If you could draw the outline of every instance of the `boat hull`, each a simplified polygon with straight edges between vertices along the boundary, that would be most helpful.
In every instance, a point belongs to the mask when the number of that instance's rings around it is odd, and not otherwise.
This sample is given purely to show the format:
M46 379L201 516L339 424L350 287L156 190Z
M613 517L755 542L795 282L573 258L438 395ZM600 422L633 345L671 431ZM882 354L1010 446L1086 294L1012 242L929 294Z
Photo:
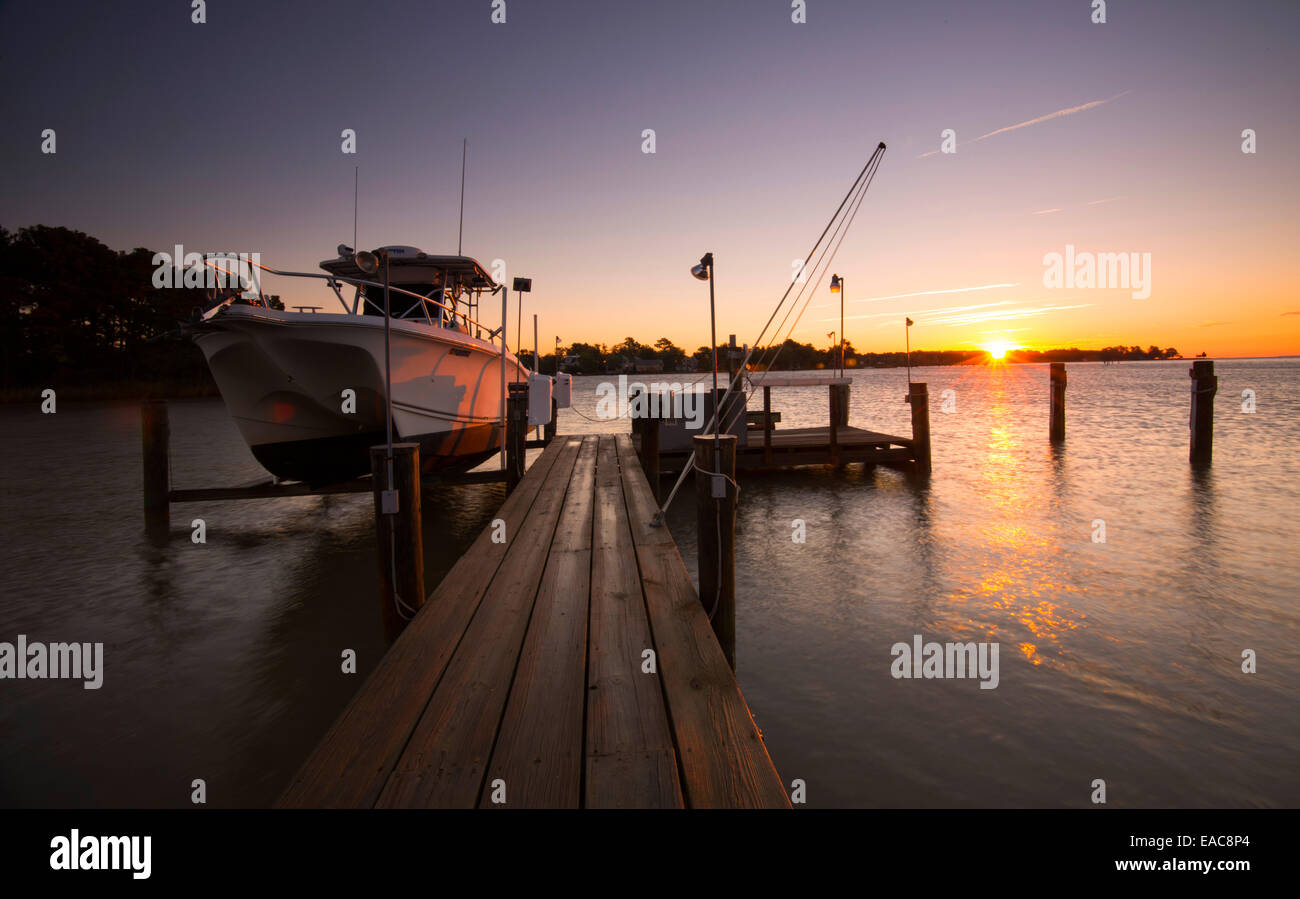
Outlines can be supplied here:
M281 479L325 483L353 478L371 471L369 448L386 442L386 401L384 370L384 321L381 317L285 312L250 306L230 306L194 328L194 339L204 354L229 411L258 462ZM456 331L403 320L392 321L393 440L420 444L423 472L467 470L488 458L502 446L502 362L499 350L486 341ZM506 381L524 380L528 373L513 356L506 354Z

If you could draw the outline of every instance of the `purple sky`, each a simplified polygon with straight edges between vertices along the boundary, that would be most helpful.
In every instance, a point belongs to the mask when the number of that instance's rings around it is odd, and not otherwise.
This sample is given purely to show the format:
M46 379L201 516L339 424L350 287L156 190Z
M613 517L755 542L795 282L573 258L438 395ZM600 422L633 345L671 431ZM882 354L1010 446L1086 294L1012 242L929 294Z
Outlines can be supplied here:
M804 254L877 142L890 145L878 177L834 266L848 281L848 336L859 349L901 349L901 315L921 313L912 346L958 348L999 340L1036 346L1152 342L1220 354L1300 352L1296 250L1300 3L1110 2L1104 26L1090 23L1091 1L858 3L808 0L807 24L792 24L789 0L631 3L507 0L507 23L491 24L492 0L451 3L208 3L206 25L191 24L188 1L72 5L52 1L0 5L7 126L0 147L0 223L9 229L37 223L80 228L113 246L258 251L269 266L309 271L352 236L352 166L361 166L360 244L412 243L432 252L455 252L461 137L470 139L464 252L535 280L524 312L541 314L543 342L668 337L691 349L708 339L707 290L687 270L706 249L717 254L719 333L751 341L789 281L792 260ZM1043 287L1043 256L1071 244L1085 250L1152 253L1152 296L1135 301L1126 290L1054 290ZM819 343L838 325L838 303L822 285L794 337ZM302 302L329 299L315 288L270 280L267 287ZM976 140L987 133L1110 97L1109 102ZM946 127L957 131L958 153L929 155ZM357 129L358 154L341 153L341 129ZM1241 153L1241 129L1258 131L1258 154ZM43 128L57 130L57 155L39 152ZM978 305L978 320L952 322L952 308ZM656 129L656 154L641 153L644 128ZM870 300L996 284L1010 287Z

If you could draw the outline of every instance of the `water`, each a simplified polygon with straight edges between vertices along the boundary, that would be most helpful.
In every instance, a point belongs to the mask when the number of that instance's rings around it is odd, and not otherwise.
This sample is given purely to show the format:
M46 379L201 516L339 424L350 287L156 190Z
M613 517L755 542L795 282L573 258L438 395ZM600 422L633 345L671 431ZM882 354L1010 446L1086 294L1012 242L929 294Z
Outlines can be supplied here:
M1294 806L1300 803L1298 687L1300 486L1300 360L1220 360L1214 467L1203 475L1190 470L1187 459L1188 362L1069 365L1067 444L1057 451L1048 444L1046 368L964 366L913 370L930 385L935 474L924 487L891 470L748 475L742 479L737 566L739 679L782 777L806 780L810 806L1085 806L1099 777L1111 806ZM206 779L210 806L269 804L383 652L369 496L177 505L170 546L154 550L141 537L138 410L134 404L65 404L54 417L26 408L0 408L5 476L0 521L6 540L0 639L104 641L107 674L99 692L65 681L0 681L0 805L188 805L192 779ZM218 400L171 403L174 482L179 486L234 484L262 476ZM1000 686L982 691L975 680L895 680L890 647L919 633L928 641L996 641L1000 647ZM433 585L503 500L501 487L447 488L426 503L426 578ZM854 372L850 423L896 434L910 433L903 370ZM772 397L786 427L826 423L826 388L777 388ZM670 509L668 526L694 569L693 500L688 490ZM561 434L627 430L626 422L592 422L565 411ZM596 378L577 378L575 405L594 416ZM191 544L188 525L197 516L208 522L208 544ZM341 674L340 652L357 651L360 675ZM1258 674L1241 673L1241 652L1258 653ZM1241 392L1255 390L1258 412L1241 413ZM806 521L807 543L792 543L793 520ZM1106 543L1092 542L1097 518L1105 522ZM950 388L956 411L939 411Z

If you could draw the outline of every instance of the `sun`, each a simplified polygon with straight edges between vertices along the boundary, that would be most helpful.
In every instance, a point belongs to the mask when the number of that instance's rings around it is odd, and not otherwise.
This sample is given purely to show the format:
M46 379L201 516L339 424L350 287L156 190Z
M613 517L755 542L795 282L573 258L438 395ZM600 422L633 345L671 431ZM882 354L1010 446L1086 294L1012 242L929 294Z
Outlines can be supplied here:
M989 354L992 360L1001 361L1005 359L1007 352L1015 348L1015 347L1008 343L1003 341L996 341L986 345L985 349Z

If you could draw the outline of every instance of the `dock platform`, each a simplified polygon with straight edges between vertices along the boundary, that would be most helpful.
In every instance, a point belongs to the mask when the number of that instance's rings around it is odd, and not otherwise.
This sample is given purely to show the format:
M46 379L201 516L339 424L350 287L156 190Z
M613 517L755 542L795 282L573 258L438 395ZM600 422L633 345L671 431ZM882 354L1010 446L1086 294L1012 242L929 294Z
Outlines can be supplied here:
M484 530L414 617L312 753L276 805L280 807L558 808L789 807L789 800L669 531L649 525L657 507L628 435L557 437L537 459L497 513L497 522Z

